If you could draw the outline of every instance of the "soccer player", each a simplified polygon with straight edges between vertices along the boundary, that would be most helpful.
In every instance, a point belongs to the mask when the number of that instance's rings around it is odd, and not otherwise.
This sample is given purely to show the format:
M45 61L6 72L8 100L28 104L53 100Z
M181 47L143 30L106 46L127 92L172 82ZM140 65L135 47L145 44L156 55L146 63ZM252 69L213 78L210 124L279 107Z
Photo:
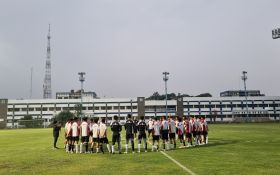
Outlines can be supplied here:
M178 117L177 131L178 139L180 140L181 146L180 146L181 148L183 143L183 146L185 146L184 135L184 125L181 117Z
M153 137L152 150L153 152L155 148L158 152L159 148L159 140L161 131L161 127L160 123L157 118L158 117L155 117L155 121L154 122L152 135ZM155 142L157 142L157 145L155 145Z
M144 119L144 116L142 116L141 115L140 120L137 125L138 133L139 131L138 138L138 153L140 153L141 143L142 139L143 139L145 147L145 152L147 152L147 141L146 134L147 126Z
M132 153L134 153L134 133L136 133L136 126L134 122L133 120L132 122L131 115L132 114L128 114L127 116L127 120L124 126L124 127L126 131L126 142L125 149L126 149L125 153L128 153L128 144L130 140L131 143Z
M71 151L72 147L72 142L71 144L72 138L72 133L71 126L73 121L72 119L68 119L68 120L65 125L65 134L66 144L65 148L67 153L69 153Z
M94 147L96 149L96 153L100 152L99 151L99 144L98 146L99 142L99 136L98 138L99 134L99 131L98 118L94 118L92 128L92 140L91 151L93 152Z
M134 124L136 127L138 123L139 122L137 118L138 117L134 117ZM136 128L134 132L134 137L136 140L137 136L137 126Z
M197 130L196 121L196 117L194 116L192 116L192 118L190 122L191 122L192 126L192 132L193 140L196 141Z
M200 123L201 121L201 127L202 133L201 134L203 139L202 139L204 144L208 144L208 127L207 123L204 116L203 118L202 116Z
M187 147L193 146L192 145L192 125L189 118L190 117L186 118L185 123L185 133L187 140L188 144Z
M169 116L169 123L168 121L169 125L169 134L170 144L171 148L176 148L176 137L175 139L176 133L176 122L174 121L172 116Z
M149 138L152 132L153 128L153 124L154 122L152 117L150 117L148 124L148 138Z
M72 151L71 153L75 152L74 151L74 149L77 154L79 150L78 148L79 136L79 130L78 121L77 123L78 119L76 116L73 120L73 122L71 126L72 134Z
M87 121L88 119L87 117L83 117L83 119L81 120L83 120L80 127L81 138L80 149L80 153L83 153L83 148L85 145L85 153L88 153L88 149L89 135L90 130L89 125Z
M111 129L113 133L112 134L112 151L113 155L115 150L114 149L114 148L116 141L118 144L119 154L121 154L121 145L120 141L121 143L120 132L122 131L122 127L118 121L118 116L115 115L113 118L114 118L114 120L111 124Z
M100 149L102 153L104 153L103 148L103 144L106 144L107 148L109 153L111 153L109 142L107 136L107 128L105 122L105 118L102 118L99 126L99 137Z
M162 133L161 131L162 134L161 136L163 143L162 143L163 145L163 149L165 152L165 149L169 150L168 133L169 135L169 125L167 119L166 121L166 116L162 116L161 129Z

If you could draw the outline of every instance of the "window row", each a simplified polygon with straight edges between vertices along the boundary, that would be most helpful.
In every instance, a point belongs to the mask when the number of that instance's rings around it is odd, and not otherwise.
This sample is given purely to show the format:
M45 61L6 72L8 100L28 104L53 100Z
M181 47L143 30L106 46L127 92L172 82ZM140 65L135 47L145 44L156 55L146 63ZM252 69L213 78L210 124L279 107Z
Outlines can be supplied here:
M244 104L220 104L214 105L216 104L204 105L184 105L184 108L245 108L246 106L245 102ZM280 107L280 104L248 104L248 107L253 108L262 107L260 108L271 107Z

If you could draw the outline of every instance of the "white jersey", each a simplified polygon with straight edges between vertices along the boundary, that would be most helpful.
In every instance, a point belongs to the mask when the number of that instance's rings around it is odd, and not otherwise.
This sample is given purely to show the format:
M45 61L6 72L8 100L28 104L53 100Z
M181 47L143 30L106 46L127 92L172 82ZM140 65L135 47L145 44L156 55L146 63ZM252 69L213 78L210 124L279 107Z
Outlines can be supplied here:
M101 122L99 126L99 138L105 138L106 136L107 128L105 124Z
M88 133L89 130L89 127L87 122L83 121L81 125L81 136L84 137L89 135L89 131Z
M94 138L98 138L99 132L99 128L98 124L94 123L92 126L92 135L93 133L92 137Z
M150 130L154 129L153 128L154 121L153 120L149 120L148 125L148 129Z
M65 132L68 137L71 133L71 122L67 122L65 125Z
M169 122L169 133L176 133L176 124L174 120L172 118Z
M178 130L178 133L176 134L180 135L184 134L184 126L183 122L179 122L177 126Z
M155 121L153 127L153 135L158 136L160 135L160 128L161 126L159 121Z
M168 130L169 128L169 126L168 121L164 120L161 122L162 130Z
M78 129L78 123L77 122L73 122L71 127L72 131L72 137L78 137L79 136Z

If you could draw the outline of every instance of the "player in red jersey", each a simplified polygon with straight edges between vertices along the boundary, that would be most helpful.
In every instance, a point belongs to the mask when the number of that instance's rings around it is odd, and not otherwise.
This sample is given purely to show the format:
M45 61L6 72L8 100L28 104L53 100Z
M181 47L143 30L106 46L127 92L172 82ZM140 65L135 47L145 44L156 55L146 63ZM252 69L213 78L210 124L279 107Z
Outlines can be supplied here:
M185 133L188 144L187 147L193 146L192 145L192 125L189 118L190 117L186 118L185 123Z
M204 144L208 144L208 127L205 117L202 117L200 122L201 128L202 143Z
M107 128L105 122L105 118L102 118L102 119L99 125L99 137L100 149L102 153L104 153L103 148L103 144L106 144L107 148L109 153L111 153L109 142L107 136Z
M183 146L185 146L184 135L184 130L185 132L183 121L181 117L178 117L178 121L177 128L178 139L180 140L181 146L180 146L181 148L183 143Z
M72 147L72 141L71 143L72 139L72 135L71 130L72 121L73 121L72 119L68 119L68 120L65 125L65 134L66 144L65 148L67 153L71 151Z
M168 120L169 126L169 131L170 147L172 148L176 148L176 122L174 121L172 116L169 116L169 122Z

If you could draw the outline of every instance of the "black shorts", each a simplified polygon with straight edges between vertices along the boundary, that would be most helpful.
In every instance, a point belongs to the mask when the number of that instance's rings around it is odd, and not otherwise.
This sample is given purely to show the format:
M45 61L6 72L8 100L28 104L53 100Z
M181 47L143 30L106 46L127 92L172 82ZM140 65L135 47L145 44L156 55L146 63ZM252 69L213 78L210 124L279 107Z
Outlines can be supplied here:
M161 139L164 140L168 140L168 132L170 131L166 130L162 130L162 132Z
M126 134L126 140L134 139L134 134Z
M109 142L107 138L108 137L103 137L105 138L100 138L99 140L101 144L109 144Z
M79 136L73 137L73 135L71 141L77 141L78 143L79 139Z
M81 138L81 142L89 142L89 136L82 136Z
M138 135L138 140L145 139L146 139L146 134L144 133Z
M153 141L159 141L159 137L161 136L157 135L153 135Z
M196 132L197 136L201 135L201 133L202 132L198 131Z
M202 134L207 136L208 134L208 132L207 131L203 131Z
M175 139L175 133L169 133L169 138L171 139Z
M192 133L193 137L196 137L197 134L196 131L193 131Z
M148 129L148 133L151 134L152 133L152 129Z
M99 142L99 138L92 138L92 142L97 143Z
M114 146L115 142L120 142L120 134L116 135L112 135L112 146L113 144Z
M67 136L66 139L68 141L72 141L72 136Z
M178 135L178 139L183 140L184 140L184 135L182 134L183 135Z
M193 137L192 136L192 134L190 133L186 133L186 137L189 138Z

